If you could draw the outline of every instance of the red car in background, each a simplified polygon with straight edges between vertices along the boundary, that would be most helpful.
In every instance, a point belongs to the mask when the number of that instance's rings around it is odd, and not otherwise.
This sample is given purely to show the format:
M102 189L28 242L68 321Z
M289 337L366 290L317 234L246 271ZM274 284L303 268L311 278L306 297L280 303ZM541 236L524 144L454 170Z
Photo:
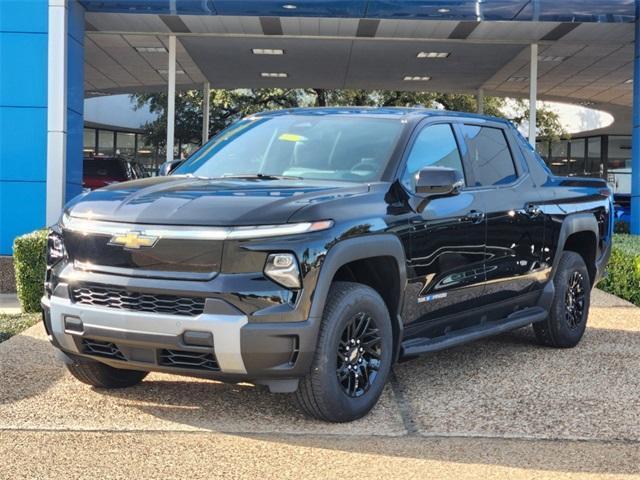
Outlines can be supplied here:
M92 157L83 159L83 187L92 190L114 183L142 178L146 176L138 164L132 161L122 157Z

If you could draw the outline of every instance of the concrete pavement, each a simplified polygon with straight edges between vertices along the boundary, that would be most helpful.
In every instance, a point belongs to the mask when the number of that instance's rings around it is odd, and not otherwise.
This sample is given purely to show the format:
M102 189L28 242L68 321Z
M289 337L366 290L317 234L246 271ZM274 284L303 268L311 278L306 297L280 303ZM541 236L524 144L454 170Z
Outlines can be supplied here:
M249 385L226 385L214 382L153 373L137 388L101 393L75 381L57 364L40 325L0 345L0 478L125 478L130 477L207 478L341 478L345 476L363 478L627 478L640 472L640 310L625 302L597 292L584 341L574 350L557 350L536 346L529 328L395 366L393 379L377 408L366 418L349 424L332 425L308 420L292 407L288 399Z
M21 310L19 302L16 294L12 293L7 293L3 294L0 294L0 313L5 313L9 314L20 313Z

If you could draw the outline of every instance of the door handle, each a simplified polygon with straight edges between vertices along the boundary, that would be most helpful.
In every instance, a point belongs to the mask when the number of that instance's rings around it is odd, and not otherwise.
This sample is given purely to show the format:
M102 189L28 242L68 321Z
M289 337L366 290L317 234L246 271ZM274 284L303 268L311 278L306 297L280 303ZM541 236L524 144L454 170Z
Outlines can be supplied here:
M485 216L484 212L479 211L475 210L471 210L464 218L465 221L467 221L471 222L475 224L481 223L484 220Z

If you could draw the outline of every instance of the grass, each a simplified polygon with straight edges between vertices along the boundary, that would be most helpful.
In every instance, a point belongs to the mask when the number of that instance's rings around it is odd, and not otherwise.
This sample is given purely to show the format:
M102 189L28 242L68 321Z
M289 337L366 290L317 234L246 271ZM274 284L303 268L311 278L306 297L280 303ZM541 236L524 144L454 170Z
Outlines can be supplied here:
M35 324L41 320L41 313L29 314L17 313L15 314L0 314L0 343L19 333Z

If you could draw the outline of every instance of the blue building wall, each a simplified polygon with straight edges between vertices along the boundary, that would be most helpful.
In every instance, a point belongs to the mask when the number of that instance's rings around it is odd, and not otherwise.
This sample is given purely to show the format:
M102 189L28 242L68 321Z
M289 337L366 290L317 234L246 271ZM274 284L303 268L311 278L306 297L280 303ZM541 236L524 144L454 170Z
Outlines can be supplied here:
M47 157L48 43L48 0L0 0L0 255L11 255L13 238L19 235L45 226ZM69 31L68 78L67 199L80 192L82 176L82 138L84 35L84 9L73 0L69 5L68 25Z

